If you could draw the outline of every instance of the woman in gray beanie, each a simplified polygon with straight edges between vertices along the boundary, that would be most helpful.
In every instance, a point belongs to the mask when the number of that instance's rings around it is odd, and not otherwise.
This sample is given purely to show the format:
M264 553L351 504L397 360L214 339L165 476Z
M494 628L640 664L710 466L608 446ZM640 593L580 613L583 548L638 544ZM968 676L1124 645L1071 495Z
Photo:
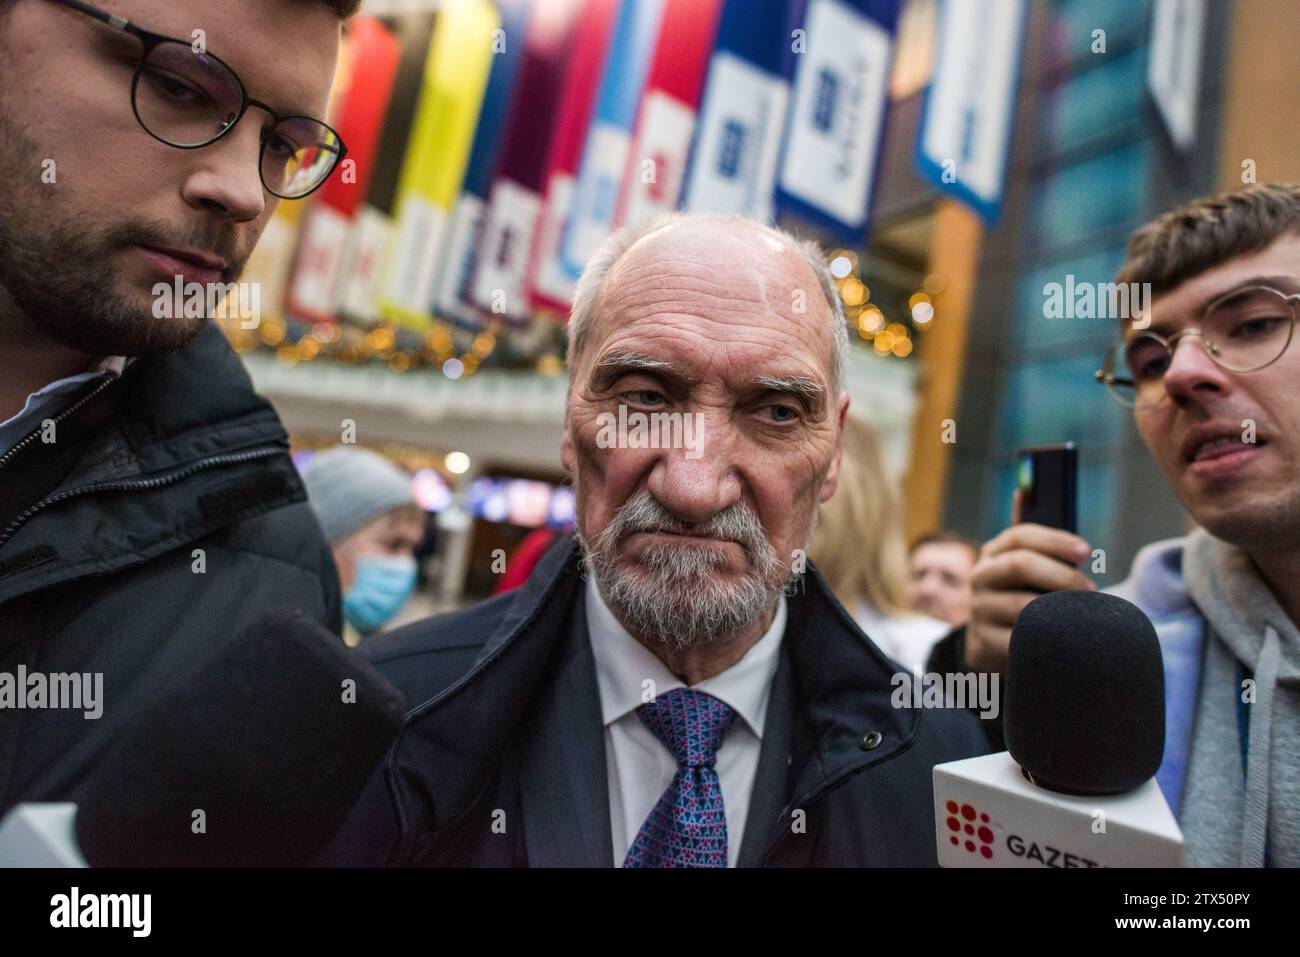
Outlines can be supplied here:
M360 637L377 631L402 608L415 587L417 567L413 552L424 536L424 514L415 501L409 475L385 457L373 451L353 446L338 446L317 454L302 476L310 501L332 550L343 590L344 638L354 645Z

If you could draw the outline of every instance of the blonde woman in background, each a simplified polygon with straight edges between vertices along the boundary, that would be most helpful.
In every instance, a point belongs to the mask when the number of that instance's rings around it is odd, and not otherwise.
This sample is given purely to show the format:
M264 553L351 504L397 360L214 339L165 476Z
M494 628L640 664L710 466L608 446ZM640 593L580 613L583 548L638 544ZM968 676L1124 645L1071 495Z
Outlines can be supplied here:
M853 616L861 629L892 659L920 675L932 646L949 631L948 623L907 610L908 565L899 496L887 473L877 434L867 425L848 416L845 426L844 459L837 491L821 508L813 537L810 557L840 601Z

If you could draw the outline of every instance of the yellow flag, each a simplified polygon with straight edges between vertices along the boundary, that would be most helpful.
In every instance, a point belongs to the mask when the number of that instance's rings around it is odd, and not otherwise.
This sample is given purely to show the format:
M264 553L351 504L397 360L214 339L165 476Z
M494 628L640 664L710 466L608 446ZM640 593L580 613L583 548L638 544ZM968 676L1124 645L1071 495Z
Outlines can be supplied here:
M394 208L397 220L386 259L380 306L384 318L421 330L431 325L435 281L438 275L449 213L460 192L491 65L494 45L501 43L499 12L490 0L445 0L434 23L416 115L402 166Z

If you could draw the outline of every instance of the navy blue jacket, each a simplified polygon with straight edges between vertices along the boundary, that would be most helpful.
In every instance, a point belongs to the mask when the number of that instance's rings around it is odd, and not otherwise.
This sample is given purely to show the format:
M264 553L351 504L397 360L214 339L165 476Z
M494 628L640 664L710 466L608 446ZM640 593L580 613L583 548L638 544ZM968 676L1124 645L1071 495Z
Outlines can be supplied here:
M361 866L612 866L613 860L601 708L583 601L584 574L575 542L567 536L550 549L524 587L470 608L408 626L361 646L374 665L403 692L410 706L402 732L320 864ZM858 628L813 569L788 598L788 621L769 705L751 806L739 856L739 866L914 866L936 864L932 769L938 763L985 753L989 748L974 716L962 710L894 709L890 677L900 670Z

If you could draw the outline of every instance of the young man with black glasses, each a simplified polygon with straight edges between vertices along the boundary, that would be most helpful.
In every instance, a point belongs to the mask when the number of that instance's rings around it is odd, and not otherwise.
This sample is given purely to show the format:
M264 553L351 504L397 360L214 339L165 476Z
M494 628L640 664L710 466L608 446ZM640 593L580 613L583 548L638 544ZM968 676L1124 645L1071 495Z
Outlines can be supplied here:
M1166 682L1166 744L1157 779L1184 831L1186 862L1194 866L1300 866L1300 346L1295 341L1300 299L1300 184L1257 186L1188 204L1136 231L1118 281L1151 283L1150 314L1126 322L1096 378L1133 412L1136 426L1177 496L1199 527L1185 537L1149 545L1138 554L1128 579L1114 589L1150 616L1161 642ZM1038 592L1095 587L1075 566L1091 554L1091 545L1076 535L1034 524L1015 524L984 545L973 573L974 597L970 624L940 644L929 664L938 670L1001 670L1005 665L1011 628L1018 613Z
M140 705L272 606L293 605L339 631L339 593L334 565L287 452L287 434L209 318L158 307L155 286L235 284L278 201L306 197L335 170L347 149L323 118L334 74L342 20L354 12L360 0L103 0L104 8L73 0L0 0L0 815L19 800L66 800ZM48 692L69 677L89 676L100 700L89 709L61 708Z

